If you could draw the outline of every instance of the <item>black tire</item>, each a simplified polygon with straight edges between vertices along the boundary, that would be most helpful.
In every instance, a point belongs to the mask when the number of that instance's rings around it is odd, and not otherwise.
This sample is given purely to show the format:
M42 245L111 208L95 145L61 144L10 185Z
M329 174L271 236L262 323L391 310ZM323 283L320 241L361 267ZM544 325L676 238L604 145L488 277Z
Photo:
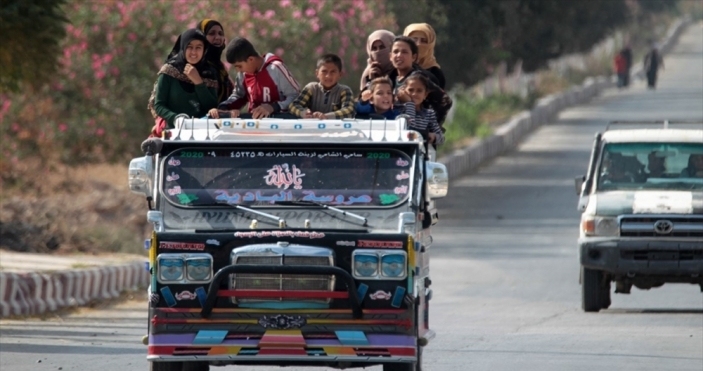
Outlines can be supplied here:
M603 273L600 271L582 267L581 275L582 279L581 285L582 291L582 309L586 312L597 312L603 308L604 300L604 296L607 295L608 301L607 305L609 306L609 290L603 287ZM603 291L606 291L605 295Z
M410 363L391 363L383 364L383 371L422 371L422 347L418 346L417 350L418 354L418 361Z
M605 277L603 283L602 281L601 290L601 296L600 300L601 305L601 309L608 309L611 304L611 283L609 278Z
M182 371L183 366L183 362L150 362L149 371Z
M209 363L207 362L184 362L181 371L209 371Z
M150 371L209 371L209 362L150 362Z

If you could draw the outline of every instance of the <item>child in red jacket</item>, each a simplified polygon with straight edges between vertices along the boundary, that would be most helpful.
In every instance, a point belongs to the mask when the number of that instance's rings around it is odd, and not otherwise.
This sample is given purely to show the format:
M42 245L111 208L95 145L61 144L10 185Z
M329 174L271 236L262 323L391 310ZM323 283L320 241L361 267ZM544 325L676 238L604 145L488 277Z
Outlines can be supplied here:
M248 103L248 109L254 119L264 118L272 114L287 111L290 104L299 94L300 87L280 58L270 53L262 57L248 40L244 38L235 38L228 45L225 51L227 61L233 64L238 73L235 82L235 88L230 97L209 112L210 117L219 118L221 113L228 111L231 118L240 117L240 110Z

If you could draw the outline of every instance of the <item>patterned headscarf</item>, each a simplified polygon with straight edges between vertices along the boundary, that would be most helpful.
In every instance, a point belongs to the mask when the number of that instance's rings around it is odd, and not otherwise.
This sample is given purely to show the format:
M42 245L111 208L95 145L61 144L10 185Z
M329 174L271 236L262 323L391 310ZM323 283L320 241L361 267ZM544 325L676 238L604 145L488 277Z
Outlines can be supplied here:
M413 32L419 32L423 34L427 40L427 44L418 44L419 54L417 63L424 69L428 69L432 67L440 67L435 58L434 54L434 50L436 42L436 34L433 28L428 23L415 23L407 26L404 31L403 36L409 36Z

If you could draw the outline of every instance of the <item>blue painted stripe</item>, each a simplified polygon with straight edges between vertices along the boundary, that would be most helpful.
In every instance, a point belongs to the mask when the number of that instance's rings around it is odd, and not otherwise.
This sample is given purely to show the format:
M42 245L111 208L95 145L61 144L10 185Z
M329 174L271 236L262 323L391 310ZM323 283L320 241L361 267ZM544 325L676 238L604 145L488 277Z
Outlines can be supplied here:
M396 308L400 308L404 298L406 290L404 287L398 286L397 285L392 301L391 306Z
M196 296L200 303L201 307L203 307L205 303L207 295L207 294L204 288L202 286L200 287L199 287L195 290Z
M160 291L168 307L173 307L176 305L176 301L169 287L168 286L160 288Z
M229 331L211 330L200 330L197 334L194 340L193 339L193 344L221 344L227 335Z
M339 341L344 345L368 345L369 343L364 332L360 331L334 331Z
M357 290L358 297L360 302L363 302L369 288L369 286L363 283L362 283L358 285Z

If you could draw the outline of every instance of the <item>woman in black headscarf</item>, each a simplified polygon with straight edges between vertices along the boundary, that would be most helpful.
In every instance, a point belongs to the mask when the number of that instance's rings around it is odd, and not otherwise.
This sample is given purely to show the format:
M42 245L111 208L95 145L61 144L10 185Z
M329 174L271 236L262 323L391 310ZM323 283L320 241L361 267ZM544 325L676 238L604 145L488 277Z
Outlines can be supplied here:
M217 73L207 61L205 57L209 44L203 32L197 29L189 29L179 36L179 52L171 56L159 71L153 95L153 112L157 120L157 126L151 134L160 135L159 126L174 127L174 119L179 114L186 114L192 117L204 117L210 109L216 107L218 103L217 96L218 86ZM166 125L159 120L164 120Z
M227 70L221 60L222 53L226 45L226 41L222 25L217 20L205 19L198 23L197 28L203 32L210 44L205 55L206 61L217 71L218 91L218 102L222 102L228 98L234 89L234 84L230 78Z

